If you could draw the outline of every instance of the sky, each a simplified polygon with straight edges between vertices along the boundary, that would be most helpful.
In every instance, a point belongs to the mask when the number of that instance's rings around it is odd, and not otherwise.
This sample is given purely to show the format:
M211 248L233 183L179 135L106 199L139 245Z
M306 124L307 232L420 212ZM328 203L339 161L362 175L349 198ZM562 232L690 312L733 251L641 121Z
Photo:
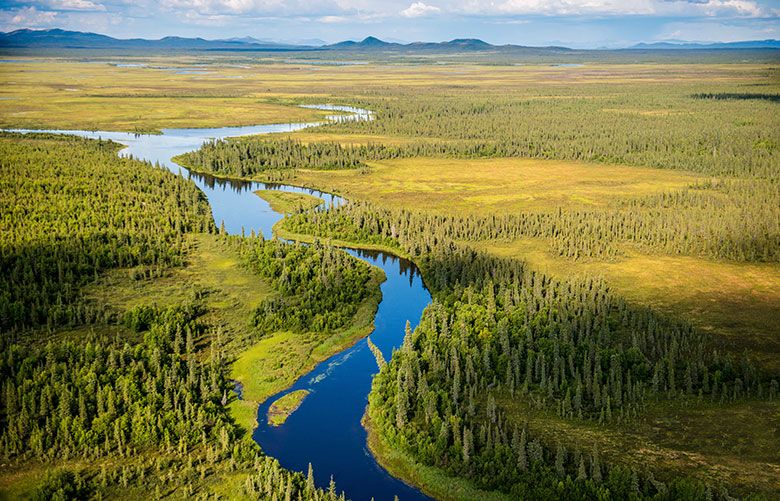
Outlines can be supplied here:
M441 41L456 38L479 38L491 43L539 46L560 45L578 48L622 47L641 42L680 40L706 42L748 40L780 39L780 0L422 0L34 0L0 0L0 31L55 28L102 33L119 38L160 38L166 36L200 37L214 39L250 36L259 39L294 42L358 40L370 35L391 41Z

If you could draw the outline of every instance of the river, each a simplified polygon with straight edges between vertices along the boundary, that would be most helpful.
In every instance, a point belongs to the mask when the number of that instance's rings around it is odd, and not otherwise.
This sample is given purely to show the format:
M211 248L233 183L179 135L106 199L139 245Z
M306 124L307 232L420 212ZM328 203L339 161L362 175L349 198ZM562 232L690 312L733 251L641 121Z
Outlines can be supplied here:
M276 458L286 468L306 473L310 462L313 466L317 486L327 488L332 475L339 490L355 501L392 500L396 494L401 501L430 499L416 489L393 477L377 464L366 445L366 433L360 422L366 407L372 379L379 367L364 338L358 343L324 361L296 381L292 387L270 398L260 405L258 420L260 424L252 436L267 454ZM190 172L172 161L172 157L197 149L205 142L212 139L293 131L320 125L325 122L312 122L236 127L189 129L163 129L162 134L148 135L118 132L66 130L13 130L17 132L47 132L114 141L127 146L118 153L157 164L191 179L206 194L217 226L223 224L229 234L257 232L271 239L273 225L285 216L272 210L267 202L253 193L257 190L272 189L288 192L312 194L323 199L325 208L329 208L344 202L341 197L315 190L287 185L219 179ZM382 297L375 319L375 328L370 337L387 361L402 342L407 319L415 327L431 297L423 283L418 269L413 263L388 253L347 249L355 257L383 270L388 279L381 285ZM310 393L299 408L279 427L268 426L266 418L268 407L278 397L297 389L308 389ZM328 117L329 121L364 120L373 118L370 111L350 107L322 105L308 107L347 113Z

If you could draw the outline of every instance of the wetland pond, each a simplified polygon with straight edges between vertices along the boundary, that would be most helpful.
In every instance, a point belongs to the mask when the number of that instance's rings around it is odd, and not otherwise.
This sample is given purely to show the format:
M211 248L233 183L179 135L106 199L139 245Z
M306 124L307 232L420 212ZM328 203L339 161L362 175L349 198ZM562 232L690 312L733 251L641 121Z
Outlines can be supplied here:
M285 468L306 473L310 462L313 466L317 487L327 488L332 474L339 492L343 490L348 498L356 501L391 500L397 495L401 501L430 499L418 490L393 477L377 464L367 447L365 430L360 422L365 410L373 376L379 369L365 337L354 345L322 362L288 388L260 404L257 429L252 434L265 453L278 459ZM273 225L284 217L253 192L260 190L278 190L286 192L311 194L322 199L324 207L328 208L346 202L340 197L315 190L280 184L228 180L192 173L170 160L175 156L198 149L203 143L212 139L293 131L324 124L315 122L204 129L163 129L160 135L144 135L116 132L67 130L14 130L18 132L45 132L116 141L127 146L119 154L158 164L191 179L206 194L217 226L223 223L227 233L236 234L255 232L271 239ZM375 327L370 337L387 361L402 342L407 320L414 329L431 297L417 268L412 262L385 252L346 249L351 255L383 270L388 280L381 284L382 297L374 321ZM286 394L301 390L308 392L298 408L279 426L268 425L267 412L272 403ZM350 114L327 117L331 121L371 119L371 112L353 107L324 105L309 107Z

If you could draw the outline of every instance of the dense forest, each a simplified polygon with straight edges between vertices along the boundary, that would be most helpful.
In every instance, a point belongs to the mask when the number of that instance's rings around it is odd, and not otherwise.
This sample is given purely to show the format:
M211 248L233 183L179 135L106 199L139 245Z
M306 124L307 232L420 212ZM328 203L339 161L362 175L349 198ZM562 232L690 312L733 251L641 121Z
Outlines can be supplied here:
M213 226L210 210L202 194L195 186L165 170L148 166L139 170L139 162L117 156L118 145L106 142L41 135L32 138L4 133L0 137L0 255L0 329L4 332L25 327L73 325L102 319L104 313L100 308L78 301L81 286L108 268L129 268L140 279L158 275L167 267L181 264L185 252L184 235L189 232L209 231Z
M242 496L261 499L339 499L333 483L328 491L315 488L312 471L308 476L283 470L276 461L263 455L258 447L234 421L225 406L236 397L228 377L234 347L214 326L202 320L207 312L202 299L206 291L197 291L182 304L160 307L149 301L121 313L87 302L80 290L104 271L114 268L128 269L127 281L151 281L188 260L188 232L216 232L204 197L191 183L167 171L136 160L117 158L117 144L66 137L5 135L2 139L2 200L3 332L0 365L0 455L7 467L56 466L40 480L34 499L71 499L100 498L125 488L159 498L174 492L184 496L207 494L209 483L226 475L243 475ZM373 293L369 266L339 251L318 244L307 246L253 237L223 237L223 246L240 256L248 271L269 281L274 292L255 312L255 339L280 328L302 332L337 329L349 321L362 299Z
M748 190L729 183L717 186L721 193L699 193L695 190L647 197L643 199L625 202L625 207L618 210L576 209L562 209L552 212L535 212L489 216L436 215L415 210L397 210L381 208L365 202L356 202L327 212L310 212L296 215L284 225L292 231L346 239L345 231L370 243L383 243L396 237L402 242L414 235L427 234L427 238L467 240L504 239L510 240L525 237L539 237L548 239L552 251L561 256L573 259L612 259L622 254L620 243L635 243L647 249L672 254L701 255L738 261L758 261L777 262L780 258L780 205L772 206L771 201L780 185L773 181L765 183L749 197ZM750 217L760 204L762 217Z
M417 212L384 210L365 203L352 203L337 209L297 214L283 222L288 231L388 247L409 254L417 262L436 301L425 312L421 323L375 378L368 408L375 427L391 443L421 462L473 480L482 488L500 490L523 497L543 498L558 497L574 498L650 496L673 499L725 496L720 487L685 478L657 480L650 471L634 471L599 460L597 451L567 450L565 446L543 442L519 422L509 422L497 401L528 400L536 409L547 409L563 419L593 421L601 424L626 423L642 415L648 403L695 398L716 403L776 399L780 390L776 374L764 374L745 356L735 356L685 322L669 318L649 308L628 304L598 279L559 281L528 269L519 261L493 257L452 242L474 231L482 238L495 236L487 232L501 227L501 219L477 220L426 216Z
M360 144L251 137L212 141L176 159L191 170L221 177L291 179L299 169L372 171L372 162L413 157L479 158L528 157L683 170L702 174L702 180L675 191L619 199L604 206L573 206L490 215L461 215L389 208L358 200L327 210L301 208L279 225L285 236L306 235L310 246L246 235L212 237L271 291L248 318L251 339L227 340L210 320L204 290L172 305L156 306L154 298L120 312L84 298L84 289L113 269L135 284L166 277L189 262L194 233L219 234L203 194L189 181L151 164L117 156L118 144L59 136L0 133L0 457L9 468L47 468L33 495L37 499L102 498L123 490L155 497L216 495L214 485L239 478L238 495L260 499L335 500L345 495L315 487L313 475L289 472L263 453L227 409L237 396L228 374L238 351L281 330L303 338L315 331L332 334L346 329L364 301L376 293L376 270L327 243L331 240L383 248L411 258L419 267L434 300L388 361L369 343L379 365L366 410L372 432L420 464L469 480L474 486L525 499L731 499L726 477L669 473L612 461L595 444L587 449L542 435L511 410L517 402L564 421L607 428L632 424L656 405L717 406L777 402L780 377L686 321L625 300L599 278L555 279L518 261L476 251L467 244L489 240L546 239L554 255L574 260L616 260L630 247L650 254L698 256L736 262L780 262L780 132L776 125L776 99L725 87L726 92L706 92L706 86L683 83L668 97L669 87L644 82L646 93L632 97L632 108L613 87L587 87L591 97L575 86L478 92L466 85L420 86L419 91L367 87L348 103L373 110L376 120L334 123L323 129L332 134L364 134L400 138L398 142Z
M219 348L211 347L207 356L195 349L195 341L204 327L197 302L164 309L141 307L128 311L122 321L138 336L128 335L120 330L115 335L93 334L77 341L55 340L42 345L5 345L0 366L3 390L0 400L3 409L0 442L3 457L14 462L39 461L50 463L90 460L98 467L60 470L44 480L36 494L41 498L81 499L133 484L158 498L174 490L186 496L196 492L196 484L220 472L246 472L243 494L260 499L336 499L336 495L313 488L313 480L281 469L276 461L262 455L250 438L238 439L243 432L234 424L225 407L233 384L227 380L228 358Z
M428 216L427 226L434 231L446 231L463 240L512 239L523 237L547 238L557 255L573 259L614 259L622 254L621 243L633 243L650 250L671 254L693 255L740 261L777 262L780 258L780 180L767 174L771 162L777 162L773 139L768 139L764 146L751 149L752 156L730 165L734 170L725 177L699 182L684 189L639 197L626 197L614 206L603 208L575 207L544 211L537 210L486 217ZM260 175L272 180L280 172L301 169L369 168L366 162L403 157L430 156L480 157L522 156L524 152L505 149L495 144L470 145L468 141L424 142L390 146L378 144L347 146L326 142L307 145L293 140L244 139L226 140L210 143L200 150L181 157L185 165L217 175L247 177ZM754 164L763 162L764 157L768 163L766 168L754 170ZM269 161L268 155L280 155L276 161Z
M305 168L328 170L356 168L365 166L359 153L331 142L305 144L295 140L266 140L262 141L230 138L226 140L213 140L204 144L197 150L176 157L176 161L196 172L204 172L227 177L244 178L261 172Z
M255 273L270 280L278 294L264 301L256 311L253 321L258 330L265 333L283 330L298 332L331 332L344 327L351 321L361 303L372 294L371 283L372 274L369 266L343 252L330 247L325 247L318 242L311 246L281 242L277 240L265 241L261 236L254 239L227 237L247 262L249 268Z

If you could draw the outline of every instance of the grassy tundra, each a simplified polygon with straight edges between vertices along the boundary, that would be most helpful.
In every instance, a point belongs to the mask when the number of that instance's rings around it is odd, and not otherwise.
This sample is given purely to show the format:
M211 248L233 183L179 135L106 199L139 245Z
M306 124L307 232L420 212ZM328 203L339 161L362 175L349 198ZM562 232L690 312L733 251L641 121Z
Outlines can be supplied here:
M380 245L401 239L400 248L415 253L424 234L433 234L443 243L448 237L494 256L518 259L537 271L560 280L602 277L611 291L635 305L692 324L716 349L752 359L766 373L765 385L775 386L778 367L778 262L780 246L780 188L777 183L780 138L776 124L776 103L769 98L779 90L776 66L678 66L663 74L653 65L587 67L570 69L502 68L470 73L470 68L446 69L465 74L439 84L432 79L441 70L424 68L396 88L373 89L356 102L377 112L376 121L332 126L266 139L261 158L250 151L221 163L255 139L227 140L186 158L188 164L220 174L264 179L275 171L255 162L289 150L303 159L293 171L293 182L339 193L372 205L334 211L334 217L299 215L281 224L280 230ZM580 450L593 440L611 462L650 468L669 479L678 471L748 491L777 492L776 436L764 418L778 411L776 400L751 399L712 407L676 397L649 404L627 426L598 424L598 433L587 432L589 425L538 409L524 400L496 394L496 402L510 420L549 442L559 439ZM424 464L399 466L395 471L437 492ZM714 427L719 416L729 423L746 419L753 424L725 430L719 446L700 432ZM394 431L379 431L392 439L391 449L410 450ZM371 404L380 411L397 412L388 400ZM387 210L387 216L373 216L373 208ZM750 453L733 444L751 443ZM449 466L450 473L463 476L465 471ZM676 421L686 423L683 430L669 425ZM491 485L479 476L477 485ZM377 427L394 427L387 420Z
M454 477L464 497L481 489L531 495L548 486L555 495L614 492L636 482L643 495L695 492L719 496L722 485L739 494L758 493L772 499L780 491L776 391L780 358L780 267L780 129L777 124L779 64L611 64L594 60L580 67L485 65L464 62L442 65L381 61L359 66L283 64L279 61L186 56L143 59L148 68L55 61L2 64L0 126L154 131L164 127L218 126L315 120L324 114L293 105L328 101L373 109L375 121L335 124L276 137L227 140L181 159L184 164L219 175L272 180L282 174L296 184L342 193L358 203L322 215L298 210L312 200L289 200L272 192L258 194L294 215L279 226L279 232L392 248L417 260L438 301L409 347L393 357L378 376L370 407L372 449L395 473L443 496ZM194 345L202 358L217 336L230 339L223 374L244 382L246 402L227 401L236 437L254 425L256 402L289 385L305 368L367 332L377 297L364 293L348 324L318 333L279 328L258 339L253 314L263 301L281 293L271 277L246 262L251 249L198 228L170 238L176 252L151 263L134 263L145 279L128 279L125 265L95 269L66 288L65 302L108 305L115 316L143 305L152 293L160 308L187 303L197 290L205 329ZM105 458L107 493L119 493L124 482L142 490L144 472L185 470L201 480L179 483L173 475L159 486L165 492L226 492L244 482L246 462L234 470L216 435L192 466L174 452L147 450L141 460ZM12 460L0 483L10 494L32 489L41 470L68 464L87 479L97 479L98 471L61 454ZM51 328L65 339L79 339L90 328L135 341L125 327L78 321L76 326ZM555 336L577 322L602 336L569 341ZM674 342L694 344L689 361L660 339L671 332L685 333ZM529 318L514 294L555 313ZM579 414L573 412L577 381L590 380ZM200 75L152 67L187 67L206 62ZM497 472L488 469L498 456L518 469ZM446 336L441 333L443 317L463 323ZM460 424L442 428L443 444L426 435L444 422ZM594 378L609 390L609 400L591 391ZM37 328L22 335L34 345L43 332ZM439 342L452 338L459 343L453 354ZM371 276L362 285L375 292L379 277ZM7 152L20 147L16 138L4 139ZM591 364L596 353L603 359L598 373ZM49 303L57 305L57 291L46 291ZM424 378L429 390L409 390ZM177 210L192 211L197 197ZM432 405L425 392L439 395ZM106 162L106 152L90 152Z

